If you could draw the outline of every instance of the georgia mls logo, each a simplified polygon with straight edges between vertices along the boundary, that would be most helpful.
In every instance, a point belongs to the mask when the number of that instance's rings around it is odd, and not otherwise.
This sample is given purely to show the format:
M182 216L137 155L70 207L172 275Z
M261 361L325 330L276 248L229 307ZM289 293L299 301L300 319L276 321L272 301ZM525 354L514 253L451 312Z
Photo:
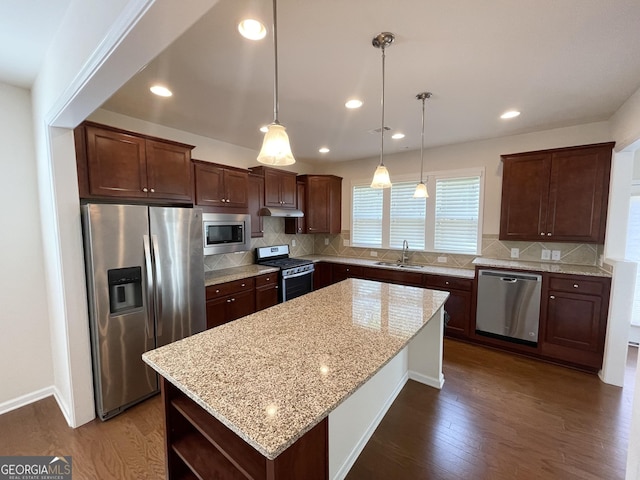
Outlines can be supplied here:
M5 456L0 458L0 480L70 480L72 477L72 456Z

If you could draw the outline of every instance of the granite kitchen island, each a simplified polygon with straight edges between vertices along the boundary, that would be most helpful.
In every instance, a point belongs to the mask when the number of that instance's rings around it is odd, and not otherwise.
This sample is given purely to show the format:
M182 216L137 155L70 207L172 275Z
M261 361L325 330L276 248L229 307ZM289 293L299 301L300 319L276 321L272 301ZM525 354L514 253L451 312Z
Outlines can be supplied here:
M161 375L166 424L167 462L168 478L343 478L395 398L409 378L440 389L444 381L442 368L443 305L448 296L447 292L354 279L350 279L144 354L143 359Z

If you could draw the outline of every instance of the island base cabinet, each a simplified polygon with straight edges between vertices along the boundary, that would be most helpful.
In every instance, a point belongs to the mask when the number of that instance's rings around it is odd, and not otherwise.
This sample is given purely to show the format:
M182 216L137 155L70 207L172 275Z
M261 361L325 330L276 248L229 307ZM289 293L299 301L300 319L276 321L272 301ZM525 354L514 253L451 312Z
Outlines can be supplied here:
M167 466L167 476L168 480L199 478L286 480L301 479L328 479L328 418L324 419L273 460L268 459L165 379L161 378L162 397L165 411L165 431Z

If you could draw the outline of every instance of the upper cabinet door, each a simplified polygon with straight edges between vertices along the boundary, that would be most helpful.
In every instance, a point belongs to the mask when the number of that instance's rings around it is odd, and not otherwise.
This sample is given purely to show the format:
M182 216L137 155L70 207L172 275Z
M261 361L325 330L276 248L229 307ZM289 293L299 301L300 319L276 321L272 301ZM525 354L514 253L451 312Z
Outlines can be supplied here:
M225 205L226 196L224 184L224 169L218 166L212 164L208 164L204 162L194 162L195 188L195 203L200 206L220 207Z
M608 192L611 148L595 149L588 148L556 153L552 155L549 194L549 208L547 216L547 229L553 239L580 242L594 242L603 243Z
M503 157L503 178L500 235L500 240L541 240L546 237L546 219L548 200L548 188L550 165L550 159L548 155L533 154L516 157Z
M297 204L297 186L296 173L288 173L281 174L280 183L280 198L282 203L282 207L291 208L296 208Z
M145 139L131 135L91 126L86 126L86 139L89 194L97 196L146 198L147 194Z
M226 193L226 205L230 207L247 208L248 206L248 172L243 172L225 169L224 176L224 181Z
M608 143L503 156L503 183L501 207L500 240L555 241L563 241L593 243L604 243L611 155L614 143Z
M153 198L158 198L191 201L192 197L191 186L191 147L184 147L179 145L150 140L146 140L146 148L148 195Z

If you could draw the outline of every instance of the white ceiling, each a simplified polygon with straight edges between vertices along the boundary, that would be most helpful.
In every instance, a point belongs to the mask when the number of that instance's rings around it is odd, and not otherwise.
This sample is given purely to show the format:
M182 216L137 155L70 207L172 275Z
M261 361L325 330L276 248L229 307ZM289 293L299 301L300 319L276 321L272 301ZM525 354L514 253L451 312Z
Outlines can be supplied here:
M380 155L380 136L369 132L380 127L381 51L371 46L371 39L382 30L396 33L396 43L387 49L386 102L386 125L407 135L403 140L385 139L385 153L419 149L421 105L414 95L427 89L435 95L427 101L426 146L436 146L608 119L640 85L640 0L495 0L487 3L474 0L404 0L397 2L378 0L278 0L280 119L289 132L295 157L302 160L336 161ZM271 122L273 109L273 47L270 35L261 42L246 41L236 32L236 22L249 14L271 25L271 0L221 0L201 20L118 91L102 108L257 150L263 138L257 127ZM47 42L71 0L3 0L0 4L0 81L29 87L40 64ZM175 94L167 100L148 94L148 87L155 82L167 83ZM343 104L350 97L360 97L365 103L361 109L349 112ZM512 107L522 111L522 116L509 121L499 120L499 114ZM321 145L332 149L327 155L317 153Z
M9 84L25 88L30 88L34 81L44 58L49 42L53 37L69 5L72 0L0 0L0 81Z

